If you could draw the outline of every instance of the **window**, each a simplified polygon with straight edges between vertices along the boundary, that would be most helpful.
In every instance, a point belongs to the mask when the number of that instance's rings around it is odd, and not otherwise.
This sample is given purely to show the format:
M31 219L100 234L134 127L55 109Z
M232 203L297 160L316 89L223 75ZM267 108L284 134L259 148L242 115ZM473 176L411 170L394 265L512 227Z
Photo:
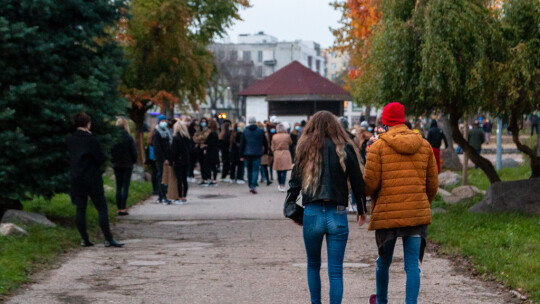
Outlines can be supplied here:
M263 67L261 66L257 66L256 69L256 77L258 78L262 78L263 76Z
M335 58L336 56L336 52L332 52L331 55L332 58Z
M316 71L319 72L320 72L320 60L316 60Z
M335 80L335 74L331 74L331 80Z
M336 63L332 63L331 65L332 69L334 69L335 70L337 66Z
M258 62L262 62L263 60L263 53L262 51L258 51Z
M243 60L244 62L248 62L251 61L251 51L243 51Z
M311 70L312 66L312 56L308 56L308 66Z
M238 54L236 50L232 50L234 51L231 51L230 56L230 60L233 61L237 61L238 59Z

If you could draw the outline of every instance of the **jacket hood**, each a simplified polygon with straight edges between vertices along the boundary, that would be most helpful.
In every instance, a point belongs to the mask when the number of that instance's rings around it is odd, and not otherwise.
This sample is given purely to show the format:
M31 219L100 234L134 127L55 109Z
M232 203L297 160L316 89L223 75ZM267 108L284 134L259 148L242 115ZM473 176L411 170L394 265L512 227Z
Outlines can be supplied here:
M257 125L253 124L254 125L250 125L247 127L246 128L252 131L256 130L258 127Z
M399 125L392 128L387 132L381 135L381 139L385 141L391 148L400 154L410 155L415 153L419 150L423 143L423 139L421 135L410 130L404 125Z
M434 118L431 123L431 126L429 127L433 128L437 128L438 126L438 124L436 120Z

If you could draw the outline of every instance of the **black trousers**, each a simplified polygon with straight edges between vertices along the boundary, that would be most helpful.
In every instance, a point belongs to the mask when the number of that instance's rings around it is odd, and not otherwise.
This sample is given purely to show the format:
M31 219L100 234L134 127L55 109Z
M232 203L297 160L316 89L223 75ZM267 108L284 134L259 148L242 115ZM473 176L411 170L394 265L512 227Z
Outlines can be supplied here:
M535 130L538 135L538 124L532 124L531 129L531 137L532 135L533 137Z
M175 164L173 168L177 179L178 191L178 193L179 197L184 198L187 196L188 186L187 178L188 172L188 165L177 165Z
M157 168L156 163L155 161L151 161L150 165L151 173L151 179L153 191L154 196L155 195L159 194L158 193L159 186L157 176Z
M231 179L239 180L243 180L244 178L244 161L238 161L240 160L236 161L232 161L231 164Z
M122 210L126 208L127 200L128 197L130 184L133 168L114 168L115 179L116 183L116 201L118 210Z
M111 241L113 237L110 228L109 220L108 215L108 208L106 200L104 193L89 195L94 205L98 212L99 220L99 225L103 233L106 240ZM73 204L77 207L76 214L76 222L77 228L83 240L88 241L89 237L87 232L86 217L86 212L88 200L88 195L73 195L72 193L71 197Z
M218 170L219 163L211 162L207 159L205 159L204 163L203 180L210 180L208 179L217 180Z
M190 151L190 161L188 169L188 177L193 178L194 176L194 169L195 169L198 158L197 151L193 150L195 151Z
M211 177L207 174L208 172L208 171L205 154L203 149L198 149L197 151L200 167L201 174L201 178L204 180L207 180Z
M167 185L163 184L162 183L164 162L159 162L155 161L156 165L157 172L156 177L158 185L158 192L159 200L164 200L166 199L167 189Z
M230 157L230 153L228 148L226 148L221 150L222 162L223 166L222 171L222 179L226 178L228 174L232 176L231 167Z

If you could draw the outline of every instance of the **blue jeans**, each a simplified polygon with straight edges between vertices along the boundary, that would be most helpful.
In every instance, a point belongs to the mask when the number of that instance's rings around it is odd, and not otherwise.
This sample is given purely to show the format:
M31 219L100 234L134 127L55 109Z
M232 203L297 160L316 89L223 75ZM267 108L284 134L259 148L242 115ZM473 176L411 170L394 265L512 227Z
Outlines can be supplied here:
M255 189L258 185L258 173L260 168L261 158L260 156L246 156L245 159L247 167L248 179L248 185L250 189Z
M284 186L286 181L287 171L277 171L277 174L278 182L280 186Z
M419 235L414 237L403 237L404 263L404 267L406 274L406 304L416 304L420 287L420 275L419 262L420 248L422 239ZM379 257L376 262L377 263L376 276L377 298L377 304L384 304L388 303L388 298L389 268L392 262L396 239L384 243L384 258Z
M311 203L306 205L303 220L303 234L307 257L307 272L308 282L311 298L311 303L316 304L321 304L321 281L320 277L321 257L321 249L324 236L326 235L328 262L328 272L330 284L330 304L341 304L343 293L343 260L349 232L347 215L346 210L338 211L336 204L325 204Z

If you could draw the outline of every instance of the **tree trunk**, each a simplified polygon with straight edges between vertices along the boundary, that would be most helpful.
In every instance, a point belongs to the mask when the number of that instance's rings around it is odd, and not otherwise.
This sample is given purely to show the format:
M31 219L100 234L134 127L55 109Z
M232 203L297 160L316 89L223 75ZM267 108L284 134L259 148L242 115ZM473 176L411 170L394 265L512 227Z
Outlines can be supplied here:
M443 115L441 119L442 123L441 124L441 128L443 131L447 139L448 143L448 148L452 149L453 151L454 147L453 135L452 129L449 123L448 119L446 115Z
M517 114L512 114L509 122L508 129L512 134L512 138L514 143L518 149L518 150L527 155L530 159L530 165L532 173L530 178L540 177L540 157L537 153L538 147L537 145L537 149L533 149L520 142L519 133L520 129L518 123L518 119ZM540 139L540 136L537 135L537 138Z
M499 176L491 162L487 159L478 154L474 149L463 136L459 130L459 119L455 113L454 115L450 114L450 125L452 129L452 137L454 140L463 150L471 160L476 165L485 173L489 180L491 184L501 181Z

